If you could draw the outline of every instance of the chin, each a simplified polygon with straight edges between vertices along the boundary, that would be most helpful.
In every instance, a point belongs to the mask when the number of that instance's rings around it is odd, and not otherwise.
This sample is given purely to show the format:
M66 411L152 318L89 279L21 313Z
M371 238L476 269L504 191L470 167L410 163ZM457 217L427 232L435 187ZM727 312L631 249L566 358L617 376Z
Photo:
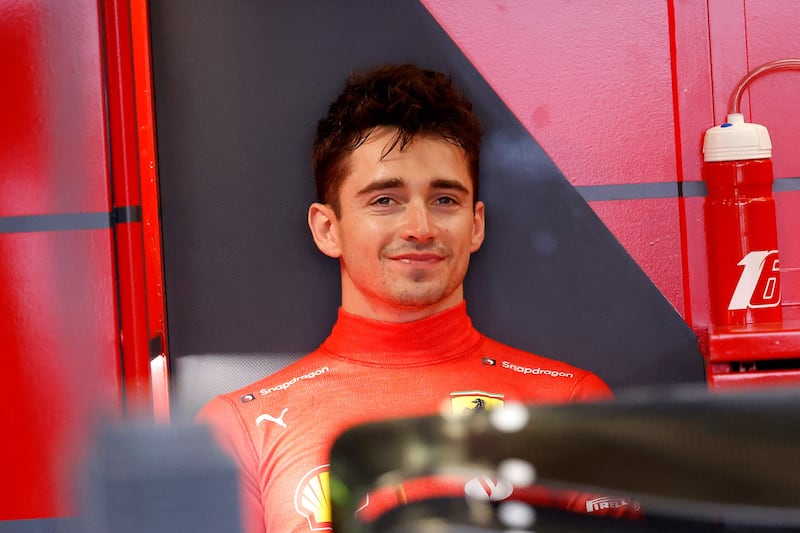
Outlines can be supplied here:
M452 293L441 288L438 287L434 288L429 288L422 290L418 287L417 290L405 290L396 292L392 295L392 299L399 305L405 307L425 307L435 305L445 300Z

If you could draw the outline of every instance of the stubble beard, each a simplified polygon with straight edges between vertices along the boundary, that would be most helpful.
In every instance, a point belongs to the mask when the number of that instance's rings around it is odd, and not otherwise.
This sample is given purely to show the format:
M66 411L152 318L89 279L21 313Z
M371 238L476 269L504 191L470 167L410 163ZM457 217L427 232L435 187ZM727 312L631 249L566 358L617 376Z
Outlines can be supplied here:
M395 288L392 292L392 298L395 304L404 307L420 307L433 305L444 299L448 294L445 287L441 286L425 287L420 286L416 281L415 286L409 287Z
M411 270L403 277L389 282L385 288L392 298L394 304L405 307L422 307L436 304L449 295L447 279L437 279L438 274L425 268ZM422 244L406 243L399 249L391 247L383 250L384 257L400 254L405 251L426 252L436 253L445 257L445 261L449 261L452 255L449 249L437 242L437 243Z
M390 297L394 304L403 307L422 307L434 305L444 300L458 288L458 283L452 284L450 277L440 278L434 274L424 269L410 271L403 279L396 279L384 287L385 294Z

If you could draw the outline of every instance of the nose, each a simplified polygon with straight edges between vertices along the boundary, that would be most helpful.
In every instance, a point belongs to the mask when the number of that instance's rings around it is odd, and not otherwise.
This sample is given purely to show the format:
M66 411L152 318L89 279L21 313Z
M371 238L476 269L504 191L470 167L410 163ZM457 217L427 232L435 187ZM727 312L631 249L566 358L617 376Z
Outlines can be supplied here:
M406 240L421 243L428 242L434 239L436 226L428 207L424 202L411 202L406 207L403 218L402 237Z

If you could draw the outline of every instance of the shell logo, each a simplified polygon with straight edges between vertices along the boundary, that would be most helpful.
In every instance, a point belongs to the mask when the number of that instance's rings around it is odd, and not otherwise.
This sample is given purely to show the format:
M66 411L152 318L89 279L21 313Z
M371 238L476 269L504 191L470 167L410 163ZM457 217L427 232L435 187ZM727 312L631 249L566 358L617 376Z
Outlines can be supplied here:
M295 507L298 513L307 519L311 531L332 530L329 473L329 465L325 464L314 468L304 475L297 487L295 493Z

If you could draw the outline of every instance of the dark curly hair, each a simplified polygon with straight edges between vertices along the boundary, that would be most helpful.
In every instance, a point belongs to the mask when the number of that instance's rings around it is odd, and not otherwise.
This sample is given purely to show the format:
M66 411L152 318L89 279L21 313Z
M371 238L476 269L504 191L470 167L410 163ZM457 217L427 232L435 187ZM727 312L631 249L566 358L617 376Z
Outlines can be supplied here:
M338 195L341 184L347 172L347 155L365 142L374 129L380 126L392 126L398 129L397 135L384 152L384 156L398 146L402 150L419 135L438 135L466 151L473 188L473 199L477 201L478 187L478 170L482 131L481 124L472 111L472 104L453 84L451 78L441 73L407 64L398 66L385 65L372 70L352 74L340 96L330 105L328 115L319 121L312 153L312 169L316 184L318 200L332 206L337 216L341 215Z

